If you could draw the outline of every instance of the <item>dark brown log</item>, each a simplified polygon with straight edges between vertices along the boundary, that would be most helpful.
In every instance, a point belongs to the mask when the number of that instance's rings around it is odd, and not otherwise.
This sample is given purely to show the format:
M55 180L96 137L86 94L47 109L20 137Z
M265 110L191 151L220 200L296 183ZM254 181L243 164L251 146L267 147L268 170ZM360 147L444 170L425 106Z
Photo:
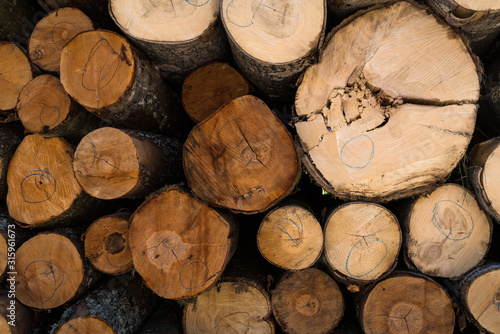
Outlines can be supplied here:
M49 334L97 333L122 334L135 333L153 309L157 301L157 297L149 290L144 286L140 279L126 276L110 279L67 309L63 314L59 323L54 325Z
M363 299L358 305L358 318L365 333L384 333L391 334L410 333L449 334L453 333L455 322L455 315L451 299L447 292L436 282L422 275L406 273L398 273L391 276L373 285L370 290L364 293Z
M228 52L227 41L221 24L219 20L219 1L202 1L180 0L153 2L145 0L137 0L133 2L122 0L110 0L109 11L116 24L159 68L167 74L167 80L177 84L181 84L185 76L194 69L209 62L225 58Z
M9 123L7 124L0 124L0 199L5 199L7 192L7 174L8 168L10 161L16 150L18 146L21 142L23 138L23 127L16 123Z
M500 303L500 264L496 262L490 262L476 269L468 274L460 283L461 300L463 305L467 311L470 319L481 331L486 331L489 333L498 333L500 330L500 316L498 311Z
M59 230L40 233L23 243L16 252L16 296L22 304L37 309L51 309L62 305L69 301L79 297L89 289L99 279L99 273L89 264L84 255L84 245L80 239L81 231L66 228Z
M78 142L85 135L99 126L99 119L91 114L71 99L64 89L57 77L47 74L43 74L38 76L27 83L21 91L16 107L17 116L21 121L27 131L40 134L49 137L57 136L64 137L73 142Z
M47 14L31 0L0 0L0 40L12 42L26 47L30 35L38 21Z
M337 20L342 20L358 11L369 7L375 5L379 4L383 4L393 1L391 0L327 0L328 5L331 13Z
M143 197L165 185L179 183L182 179L182 165L181 161L182 145L179 140L143 132L104 127L91 132L81 140L76 150L73 165L76 178L83 189L91 196L102 199L130 198Z
M194 194L214 205L231 209L236 212L249 213L261 212L266 210L293 190L300 175L300 165L292 138L284 126L262 101L255 97L247 95L235 99L225 105L214 114L197 125L191 132L184 145L183 161L185 173L188 183Z
M492 237L492 224L490 219L480 208L471 192L459 185L450 183L438 187L429 194L421 196L412 204L404 221L405 229L405 258L411 268L416 268L421 272L427 275L455 279L461 278L469 271L480 264L488 250Z
M0 294L0 333L5 334L31 334L35 323L35 316L33 311L29 308L25 306L15 299L15 292L7 291L2 291Z
M225 63L213 62L197 69L190 73L184 81L182 88L182 103L185 110L192 120L197 123L202 121L217 110L223 105L231 100L249 93L249 85L245 78L229 65Z
M99 30L80 33L63 48L60 65L61 81L65 89L72 98L87 109L101 118L108 119L117 125L145 131L161 131L169 135L179 135L182 129L180 122L183 117L181 111L170 90L162 79L154 66L140 53L135 50L122 36L110 31Z
M176 188L172 187L148 198L133 214L129 231L129 241L135 268L150 289L163 298L172 299L181 299L193 297L208 289L218 280L234 251L237 234L236 228L230 217L222 216L203 202Z
M334 280L325 273L317 269L311 268L293 272L288 272L280 281L272 293L272 307L274 316L284 332L292 334L322 334L331 333L334 328L339 324L344 312L344 303L342 293Z
M321 46L325 31L327 10L325 0L317 0L305 2L298 0L282 2L272 2L267 4L260 1L242 0L238 1L230 0L221 0L221 15L234 59L239 68L254 86L273 99L281 100L289 98L295 93L297 81L302 73L314 60L316 52Z

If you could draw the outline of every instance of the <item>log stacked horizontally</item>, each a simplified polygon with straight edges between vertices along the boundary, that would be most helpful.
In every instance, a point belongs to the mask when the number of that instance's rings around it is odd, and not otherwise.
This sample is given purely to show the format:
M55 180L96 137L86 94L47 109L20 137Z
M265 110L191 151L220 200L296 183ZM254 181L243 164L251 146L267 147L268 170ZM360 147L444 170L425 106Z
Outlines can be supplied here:
M500 333L500 274L498 164L500 137L500 43L493 43L500 30L499 6L496 0L87 0L39 0L35 2L0 0L0 279L0 333L144 333L292 333L296 334L345 333Z

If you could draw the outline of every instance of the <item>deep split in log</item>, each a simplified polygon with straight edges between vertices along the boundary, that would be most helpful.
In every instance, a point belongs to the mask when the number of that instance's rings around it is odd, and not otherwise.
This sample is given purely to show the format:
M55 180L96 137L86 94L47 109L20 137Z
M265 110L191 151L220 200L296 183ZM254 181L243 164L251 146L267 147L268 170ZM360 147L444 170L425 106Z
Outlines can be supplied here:
M57 77L48 74L44 74L36 77L27 83L21 91L18 100L16 107L17 116L21 121L27 131L41 134L45 136L57 136L64 137L77 142L89 132L97 128L99 124L99 120L71 99L64 89Z
M219 0L178 0L154 2L143 0L134 1L120 0L110 0L110 14L118 26L161 70L165 71L171 81L176 82L182 82L184 76L195 68L211 61L225 58L228 50L225 34L219 20Z
M33 311L29 308L23 305L17 300L15 298L15 292L5 291L0 291L0 333L5 334L31 334L35 321L35 316Z
M389 334L412 333L447 334L454 333L455 315L451 299L447 292L436 282L422 275L412 274L397 274L377 283L365 294L364 299L358 306L358 317L365 333L385 333Z
M75 152L73 167L76 178L83 189L91 196L102 199L130 198L143 197L167 184L174 184L182 181L182 165L181 161L182 145L179 140L145 132L123 130L109 127L104 127L91 132L81 140Z
M214 205L231 209L236 212L250 213L261 212L266 210L293 190L300 175L300 164L292 137L280 121L261 100L253 96L246 95L235 99L225 105L214 114L193 128L184 145L183 162L185 174L189 185L194 194Z
M125 273L133 268L133 261L128 239L129 221L130 214L126 213L118 213L111 215L105 216L98 219L92 223L83 236L84 240L85 256L96 269L108 275L116 275Z
M479 329L494 333L500 332L500 316L499 312L500 298L500 264L491 262L469 273L460 283L460 289L462 302L469 314L472 321Z
M74 36L83 31L93 30L94 26L91 20L82 12L76 8L69 7L55 10L50 13L37 23L30 37L28 46L29 50L29 56L32 62L44 71L55 72L59 72L61 52L63 48Z
M80 235L78 231L66 229L37 234L21 245L16 252L16 296L23 304L36 309L50 309L60 306L69 301L82 295L90 286L96 282L99 276L97 271L90 265L84 256L83 242L79 239Z
M185 307L183 324L185 334L210 333L249 333L270 334L275 332L275 326L271 319L272 315L270 297L266 290L261 286L253 281L245 279L233 279L223 281L218 283L209 290L200 295L195 299L187 303Z
M7 183L7 174L8 168L10 161L16 150L18 146L21 142L23 138L23 134L24 130L20 124L13 123L3 124L0 123L0 199L5 199L8 190Z
M60 66L61 81L65 89L72 98L87 109L103 119L108 119L117 125L145 131L161 131L170 135L178 135L182 114L169 88L161 78L155 67L140 53L129 44L125 38L111 31L98 30L80 33L69 42L62 50Z
M24 86L33 78L34 70L24 50L14 43L0 41L0 90L2 94L0 98L0 120L8 120L11 115L10 111L15 108L19 94Z
M314 59L315 54L321 45L325 30L326 20L326 2L322 0L310 0L306 2L300 0L267 2L248 0L221 0L222 20L228 37L234 59L241 70L253 85L274 99L285 99L294 93L297 80L304 70Z
M480 264L488 250L492 235L492 225L490 219L480 208L474 197L467 189L455 184L446 184L437 188L428 195L422 196L413 203L408 215L405 220L406 240L405 255L410 264L426 275L449 278L459 278L476 266Z
M452 29L439 21L424 8L407 1L401 1L386 7L372 9L343 21L330 36L318 64L308 68L298 89L295 104L298 119L295 124L302 148L303 162L316 181L327 191L343 199L364 199L372 201L389 201L420 193L431 188L433 184L447 177L464 154L474 131L479 90L479 77L476 63L461 39Z
M16 221L33 227L52 226L75 224L83 219L88 220L98 215L101 207L96 200L85 194L75 178L72 165L74 151L63 139L56 137L46 138L39 135L31 135L24 138L11 160L7 174L8 191L6 199L9 213Z
M302 270L288 273L281 279L272 293L272 307L275 318L280 326L286 333L295 334L322 334L331 333L334 328L339 324L344 312L344 303L342 293L334 280L325 273L318 269L310 268Z
M362 202L355 202L342 205L333 211L326 220L324 229L325 239L325 263L336 277L348 285L349 291L359 292L359 285L365 285L381 278L389 273L395 268L397 259L402 243L402 233L397 219L388 209L377 204Z
M310 210L299 204L286 204L270 211L263 220L259 228L257 235L257 243L259 250L263 257L271 263L281 268L288 270L295 270L307 268L313 265L319 258L323 249L323 232L320 224Z
M250 89L248 83L244 77L228 64L219 62L214 62L209 64L202 66L189 74L184 81L182 88L182 103L185 110L192 120L198 123L202 121L218 109L227 102L238 97L248 94Z
M150 289L163 298L172 299L181 299L193 297L208 289L218 280L232 255L234 251L237 234L236 227L229 217L222 216L203 202L176 188L167 189L147 199L133 214L129 231L129 241L135 268Z

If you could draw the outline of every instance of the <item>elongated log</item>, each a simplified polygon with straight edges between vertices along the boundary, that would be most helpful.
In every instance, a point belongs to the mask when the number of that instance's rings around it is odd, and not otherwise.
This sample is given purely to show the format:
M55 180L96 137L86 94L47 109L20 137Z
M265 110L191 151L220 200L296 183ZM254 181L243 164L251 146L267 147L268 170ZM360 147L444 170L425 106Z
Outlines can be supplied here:
M61 55L60 69L61 81L65 89L72 98L87 109L101 118L110 120L117 125L145 131L156 131L160 130L170 135L179 134L180 120L182 115L170 90L160 76L156 69L142 54L138 52L121 36L111 31L98 30L80 33L63 48Z
M38 21L47 14L31 0L0 0L0 40L19 44L26 47L30 35Z
M122 274L133 269L133 262L128 240L129 220L131 214L123 212L101 217L91 224L83 236L84 240L85 256L96 269L106 274L113 275Z
M34 70L24 50L17 45L10 42L0 41L0 90L2 94L0 98L0 121L9 121L12 116L12 110L15 108L19 94L24 86L33 78Z
M93 30L94 26L92 22L83 12L76 8L70 7L55 10L51 12L41 20L37 24L30 37L28 45L30 59L37 66L45 71L54 72L59 72L60 64L60 57L63 47L75 36L79 33L84 31Z
M122 334L135 333L153 309L157 302L157 298L151 291L146 288L140 280L126 277L122 278L119 277L110 279L93 291L75 303L64 312L59 323L54 326L50 334L96 333L115 334Z
M23 243L16 252L16 296L22 304L37 309L51 309L62 305L71 300L79 297L95 283L99 277L98 272L89 264L84 255L83 243L80 239L81 231L64 229L40 233Z
M428 5L452 26L458 28L465 33L471 44L473 51L480 55L486 53L500 33L500 2L493 0L427 0Z
M7 291L2 291L0 294L0 333L5 334L31 334L35 323L35 316L33 311L29 308L25 306L15 299L15 292Z
M214 205L231 209L236 212L251 213L264 211L292 191L300 175L300 164L292 138L284 126L262 101L255 97L247 95L235 99L225 105L216 113L194 127L184 145L183 162L185 173L188 183L194 194Z
M109 11L117 26L162 70L168 74L167 78L175 83L181 83L185 76L194 69L208 62L225 58L228 52L227 41L222 27L219 20L219 0L175 0L167 2L154 2L142 0L137 1L117 0L110 0Z
M58 137L47 138L37 135L31 135L25 137L17 149L10 163L7 175L8 191L6 200L9 213L16 221L31 227L52 227L79 223L83 220L88 221L101 215L103 210L111 210L113 206L108 204L109 208L103 208L102 203L100 203L83 192L74 175L72 166L74 151L64 140Z
M331 333L335 327L339 324L344 312L344 303L342 293L334 280L325 273L320 270L312 268L304 269L304 270L289 272L281 279L272 293L272 307L275 318L284 332L292 334L322 334Z
M275 333L275 328L274 324L270 319L272 316L270 296L266 290L261 286L253 281L245 279L238 280L234 280L223 281L218 283L210 289L186 304L184 311L184 317L183 324L185 334L208 333L223 333L227 332L246 333L259 333L266 334Z
M219 62L215 62L202 66L189 74L184 81L182 88L182 103L185 110L192 120L198 123L202 121L226 103L235 98L248 94L250 89L248 83L244 77L228 64Z
M374 5L380 4L384 4L389 2L392 0L327 0L328 5L331 13L337 20L343 19L349 16L362 9L364 9Z
M223 217L204 203L188 194L175 188L169 188L148 198L133 214L129 231L129 241L135 268L150 289L163 298L172 299L181 299L193 297L210 288L217 280L226 266L234 251L237 235L234 223L227 217Z
M271 263L281 268L288 270L295 270L307 268L313 265L319 258L323 249L323 234L321 226L317 219L310 210L299 204L286 204L274 209L270 211L262 221L257 234L257 243L259 250L263 257Z
M234 59L241 70L253 85L274 99L285 99L292 96L296 89L295 85L299 77L306 68L314 59L316 52L320 47L324 36L326 21L326 0L311 0L306 3L300 0L286 1L275 1L268 3L262 1L242 0L221 0L222 20L228 37Z
M99 120L70 98L57 77L47 74L43 74L38 76L27 83L21 91L17 102L16 109L17 116L21 121L26 130L33 133L38 133L44 136L55 136L64 137L69 140L78 142L85 135L99 126Z
M136 131L130 131L107 127L103 127L91 132L81 140L76 150L73 165L76 178L84 190L91 196L102 199L130 198L143 197L157 190L166 184L174 184L180 182L182 178L181 156L182 145L180 141L174 138L169 138L158 135Z
M10 161L16 150L18 146L21 142L23 138L23 128L18 124L14 123L2 124L0 122L0 199L5 199L7 192L7 174L8 168Z
M314 178L326 191L340 198L354 200L359 199L384 202L407 197L431 189L436 182L446 178L464 154L474 131L479 90L478 67L462 40L449 26L443 24L427 10L411 1L402 1L380 8L370 9L344 21L332 32L318 64L308 68L298 89L295 101L295 109L298 117L295 123L302 150L303 163Z
M497 186L495 186L498 173L498 169L500 164L499 158L500 154L500 138L497 137L478 144L473 148L469 155L469 181L472 186L477 199L482 209L486 211L490 216L498 222L500 222L500 193Z
M324 261L330 271L341 281L347 284L350 292L359 292L359 286L365 285L386 276L395 268L402 243L402 233L397 218L386 208L377 204L362 202L354 202L342 205L335 209L327 218L324 229L325 241Z
M0 215L0 282L8 275L6 274L15 272L15 252L32 234L27 231L18 227L13 219L9 216L7 212L1 212Z
M358 305L358 318L365 333L386 333L391 334L410 333L449 334L454 333L455 317L451 298L445 290L434 281L422 275L403 273L389 277L373 285L369 291L365 293L364 298Z
M413 203L405 220L405 230L406 238L405 253L406 259L411 267L415 267L421 272L427 275L455 279L460 278L469 271L480 264L488 250L492 236L492 225L490 219L480 208L471 192L456 184L446 184L437 188L430 194L420 197Z
M500 303L500 264L495 262L490 262L470 272L461 282L460 285L461 299L464 306L468 313L470 320L481 330L491 333L496 333L500 331L500 316L498 311L498 307Z

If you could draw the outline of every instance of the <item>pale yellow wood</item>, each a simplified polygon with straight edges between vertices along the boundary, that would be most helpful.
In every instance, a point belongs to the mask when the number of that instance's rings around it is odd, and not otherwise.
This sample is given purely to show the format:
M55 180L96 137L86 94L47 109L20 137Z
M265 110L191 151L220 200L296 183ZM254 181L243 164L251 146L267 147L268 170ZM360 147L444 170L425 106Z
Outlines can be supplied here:
M152 41L175 42L188 41L198 37L214 23L218 16L220 0L181 0L159 1L148 1L110 0L110 9L117 23L124 32L136 38Z
M327 264L335 271L340 273L350 279L362 281L368 281L375 280L391 270L398 256L402 240L401 231L396 217L387 209L377 204L357 202L342 205L330 215L325 226L325 255Z
M484 191L491 206L497 213L500 213L500 191L499 187L500 171L500 144L496 149L492 151L484 165L483 170L481 176L481 182L484 188Z
M407 223L408 237L407 255L414 265L424 274L434 276L452 278L460 277L480 263L485 255L491 239L492 228L489 219L479 207L475 199L467 189L455 184L446 184L439 187L427 196L421 196L412 206Z
M323 27L323 20L325 13L325 0L310 0L306 1L298 0L222 0L221 14L228 33L241 49L249 55L259 60L271 63L287 63L306 56L315 49L320 39Z
M277 266L289 270L294 270L303 269L312 266L318 259L323 248L323 232L320 224L311 212L302 206L290 204L274 209L265 217L260 226L257 236L257 244L260 252L268 261Z
M500 301L500 270L494 270L480 276L471 283L467 295L466 300L469 310L479 324L490 332L495 333L500 332L500 314L498 310Z
M500 10L500 1L498 0L454 0L457 4L468 9L476 11L483 11Z
M61 327L54 333L59 334L89 334L93 333L106 334L115 334L115 331L111 327L111 326L104 321L98 318L90 316L91 317L78 317L71 320L61 325Z

